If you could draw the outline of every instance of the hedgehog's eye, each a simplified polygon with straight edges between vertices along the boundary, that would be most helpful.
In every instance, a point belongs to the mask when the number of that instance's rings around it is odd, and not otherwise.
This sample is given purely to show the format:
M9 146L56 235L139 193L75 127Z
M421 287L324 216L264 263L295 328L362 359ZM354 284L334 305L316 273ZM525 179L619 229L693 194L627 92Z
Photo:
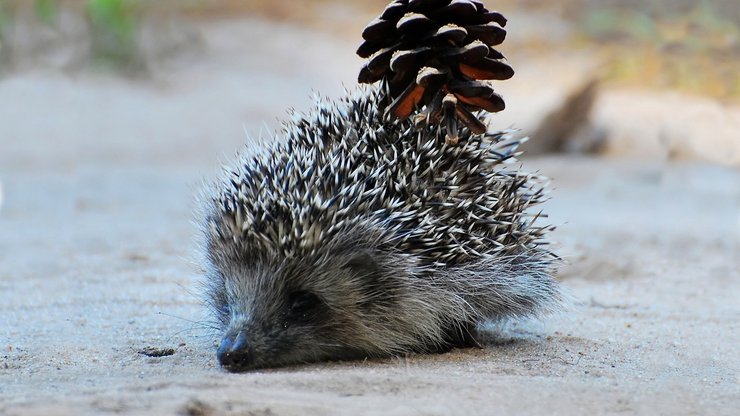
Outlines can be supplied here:
M381 271L379 266L371 254L365 251L361 251L356 253L349 259L345 265L345 267L351 270L359 276L365 277L369 280L375 280L381 275Z
M318 307L321 302L320 298L311 292L305 291L296 291L289 295L288 301L289 301L290 314L295 318L305 318Z

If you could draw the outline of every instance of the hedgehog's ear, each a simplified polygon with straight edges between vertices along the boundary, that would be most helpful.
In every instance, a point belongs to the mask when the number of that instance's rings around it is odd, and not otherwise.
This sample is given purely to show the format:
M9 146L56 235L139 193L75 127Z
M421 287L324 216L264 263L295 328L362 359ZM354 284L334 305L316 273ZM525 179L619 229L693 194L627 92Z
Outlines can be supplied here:
M365 250L361 250L353 254L346 263L344 267L350 270L359 276L376 278L380 276L381 272L381 268L371 253Z

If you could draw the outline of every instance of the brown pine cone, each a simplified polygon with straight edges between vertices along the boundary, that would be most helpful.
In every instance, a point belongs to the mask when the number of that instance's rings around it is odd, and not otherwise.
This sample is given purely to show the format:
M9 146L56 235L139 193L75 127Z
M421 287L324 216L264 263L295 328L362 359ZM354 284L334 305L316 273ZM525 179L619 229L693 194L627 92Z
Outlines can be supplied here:
M426 108L417 116L417 121L427 123L443 123L447 130L447 143L456 144L458 139L458 120L476 134L485 133L486 127L473 112L481 110L497 112L505 108L504 101L485 80L504 80L513 77L513 69L502 61L505 56L491 47L503 43L506 33L504 29L507 20L499 13L488 11L479 0L395 0L386 7L383 13L366 27L362 34L364 41L356 53L363 58L370 58L359 73L359 83L372 83L382 80L386 82L392 101L385 111L400 120L412 115L416 109Z

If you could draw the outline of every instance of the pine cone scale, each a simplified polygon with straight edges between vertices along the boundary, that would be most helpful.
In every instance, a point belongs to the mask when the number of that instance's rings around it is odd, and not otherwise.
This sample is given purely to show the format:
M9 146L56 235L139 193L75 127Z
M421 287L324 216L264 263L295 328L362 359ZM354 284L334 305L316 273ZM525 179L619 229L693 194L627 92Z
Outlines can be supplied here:
M453 0L450 4L438 10L437 13L448 16L449 18L456 19L461 19L470 18L476 15L478 11L478 8L475 4L468 0Z
M402 119L408 118L418 106L424 94L426 89L424 86L415 83L410 85L409 85L407 89L391 103L387 111L397 118Z
M425 67L420 70L416 78L416 84L422 85L426 87L433 86L437 86L436 90L437 89L441 88L445 81L448 75L447 71L445 71L432 67Z
M492 59L484 58L472 64L461 62L458 67L462 74L472 79L483 80L503 80L510 79L514 74L513 69L509 66L501 62Z
M438 29L430 38L429 40L435 42L442 42L448 44L457 44L464 41L467 37L468 33L466 29L456 25L448 24Z
M403 72L405 73L411 71L417 70L421 67L419 63L427 58L432 52L431 48L427 47L422 47L412 50L396 51L390 61L390 70L396 73Z
M447 84L450 92L468 97L487 97L493 92L493 88L488 84L478 81L457 81Z
M480 25L471 25L464 27L468 33L468 37L466 40L472 41L479 40L487 45L492 46L502 44L506 36L506 31L497 25L490 23Z
M489 54L489 48L481 42L477 41L459 48L449 48L441 55L452 63L458 62L473 63L480 61Z
M453 0L412 0L408 2L408 10L415 12L426 12L444 7L448 5Z
M362 35L363 39L370 41L382 39L388 39L394 34L396 25L394 21L385 20L380 18L376 18L363 30Z
M393 55L397 48L396 46L392 46L381 50L371 57L370 61L366 65L367 68L372 74L381 76L385 74L389 68L390 62Z
M501 13L495 12L488 12L482 15L482 16L486 23L494 22L501 26L502 28L506 26L507 22L507 20Z
M456 108L456 116L475 134L484 134L486 131L486 125L479 120L475 115L462 105L458 105Z
M386 6L386 7L380 16L380 19L391 21L397 21L406 13L407 7L406 2L399 1L395 1Z
M381 80L384 76L373 74L365 65L360 71L358 78L358 83L373 83Z
M459 93L457 96L459 100L475 108L481 108L490 112L498 112L505 109L505 104L502 98L497 94L491 91L491 94L487 96L466 96Z
M497 60L501 60L505 59L504 55L496 49L490 48L487 58Z
M396 25L397 32L403 36L409 37L413 37L418 34L428 31L433 28L436 30L436 23L422 14L414 13L408 13L401 18Z

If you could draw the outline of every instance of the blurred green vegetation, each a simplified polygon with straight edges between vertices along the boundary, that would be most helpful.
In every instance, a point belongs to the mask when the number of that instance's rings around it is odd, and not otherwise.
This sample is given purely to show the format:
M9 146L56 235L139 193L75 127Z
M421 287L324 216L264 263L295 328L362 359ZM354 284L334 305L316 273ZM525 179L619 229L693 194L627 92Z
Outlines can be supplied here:
M0 58L3 58L3 49L10 50L12 41L19 41L18 37L25 35L13 32L12 28L17 22L39 28L44 26L54 29L58 29L61 13L66 10L82 18L81 21L87 24L90 42L89 61L93 66L118 71L138 71L145 67L138 38L142 13L146 13L142 0L0 0Z
M607 62L607 77L616 82L672 88L732 100L740 99L740 26L737 19L740 15L740 2L736 14L726 12L708 1L699 1L689 8L674 10L667 8L658 12L633 8L603 8L587 10L577 19L577 43L582 46L598 45Z
M546 54L573 51L584 51L604 64L601 76L611 84L643 86L653 88L666 88L715 97L723 101L740 102L740 0L562 0L555 2L544 0L488 0L489 4L497 3L505 12L516 11L524 15L538 16L543 22L528 39L526 34L517 36L522 42L516 46L509 41L509 48L522 49ZM568 36L548 36L549 27L546 22L557 19L556 27L566 26ZM511 21L511 30L515 30L516 21Z
M138 69L143 65L137 40L137 29L139 24L140 0L87 0L85 9L92 31L92 55L94 64L115 68Z
M1 39L3 31L9 23L10 19L8 11L8 0L0 0L0 39Z
M48 25L53 25L57 17L59 11L58 9L59 5L57 0L35 0L34 7L35 13L39 20Z

